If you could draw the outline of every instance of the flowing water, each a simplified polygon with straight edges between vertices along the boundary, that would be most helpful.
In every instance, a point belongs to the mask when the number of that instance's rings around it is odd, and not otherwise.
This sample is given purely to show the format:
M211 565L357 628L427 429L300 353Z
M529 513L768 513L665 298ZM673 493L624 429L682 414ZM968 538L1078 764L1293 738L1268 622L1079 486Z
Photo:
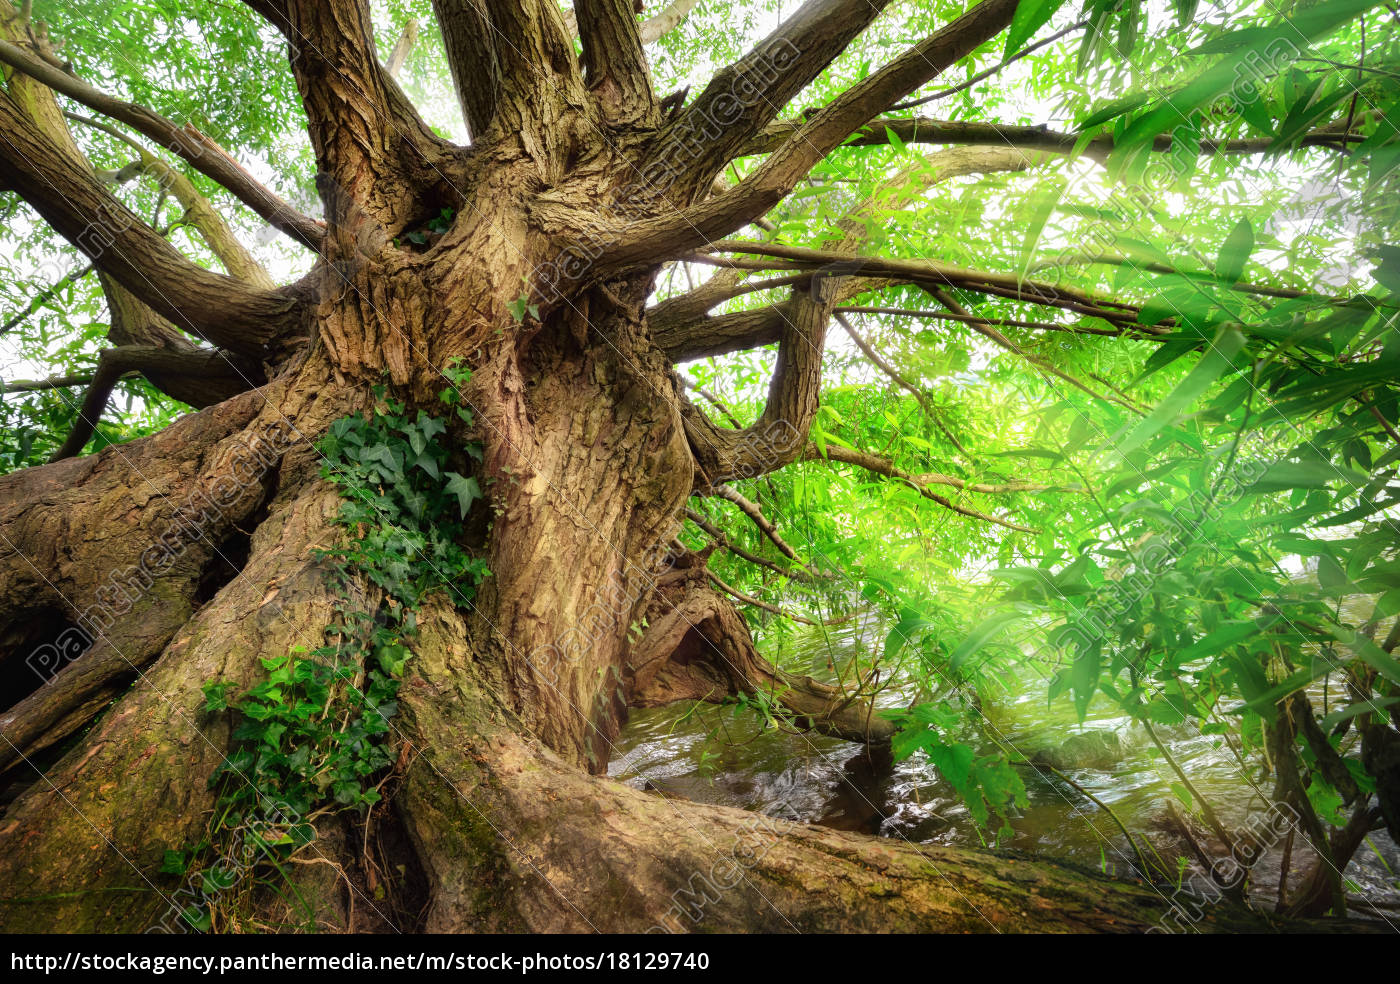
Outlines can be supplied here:
M760 727L755 713L727 707L679 705L635 711L617 743L609 774L631 785L700 802L738 807L796 821L903 839L916 844L990 846L990 832L979 830L954 790L920 755L900 763L880 762L854 744L813 734L790 734ZM1190 852L1170 811L1179 782L1144 730L1098 696L1081 726L1068 697L1047 702L1048 679L1027 670L999 694L982 694L980 732L962 738L992 752L994 739L1031 757L1048 756L1068 777L1102 801L1135 836L1142 834L1174 870ZM1012 834L997 845L1112 873L1129 874L1133 860L1130 845L1107 813L1070 785L1026 765L1021 768L1029 803L1011 820ZM1219 736L1201 735L1193 725L1153 726L1158 738L1228 827L1242 829L1250 816L1263 816L1272 780L1262 778L1258 756L1240 760ZM777 661L789 670L831 682L830 662L883 645L884 627L866 621L789 639ZM1345 871L1350 899L1376 903L1387 920L1400 929L1400 851L1384 831L1375 831ZM1252 892L1273 897L1281 869L1282 845L1275 845L1251 869ZM1290 885L1302 878L1301 858L1312 859L1299 837ZM886 694L882 706L907 705L908 694ZM1212 836L1201 828L1197 840L1218 852Z

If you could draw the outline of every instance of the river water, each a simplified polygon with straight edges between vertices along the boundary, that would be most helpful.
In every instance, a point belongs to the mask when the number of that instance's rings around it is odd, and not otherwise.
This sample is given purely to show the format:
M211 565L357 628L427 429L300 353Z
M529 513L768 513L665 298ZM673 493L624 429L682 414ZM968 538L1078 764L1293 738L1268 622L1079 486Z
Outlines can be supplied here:
M791 820L903 839L916 844L990 846L990 833L979 829L954 791L921 756L891 765L874 760L857 745L813 734L794 735L760 727L756 715L727 707L677 705L634 711L616 746L608 774L631 785L706 803L733 806ZM1169 813L1178 780L1143 730L1099 695L1080 726L1070 699L1047 702L1047 678L1028 669L999 693L982 693L983 720L963 740L994 751L993 738L1030 756L1045 750L1065 756L1067 738L1086 734L1100 736L1098 753L1060 764L1065 774L1104 803L1133 834L1149 840L1172 868L1191 853ZM1068 784L1026 765L1020 768L1029 803L1011 820L1012 834L998 845L1121 875L1129 875L1133 857L1127 841L1108 814ZM1153 726L1159 739L1228 826L1241 829L1252 814L1262 816L1272 780L1261 778L1259 757L1237 758L1219 736L1202 735L1190 724L1173 727ZM796 634L774 658L786 669L831 681L828 661L883 645L885 627L869 621ZM1400 929L1400 851L1384 831L1373 832L1345 871L1351 901L1375 903L1385 919ZM1278 844L1251 869L1253 896L1272 898L1280 875L1282 849ZM1298 837L1290 885L1303 875L1300 859L1312 860ZM880 701L884 706L902 706L909 696L895 692ZM1213 837L1201 828L1197 840L1214 850Z

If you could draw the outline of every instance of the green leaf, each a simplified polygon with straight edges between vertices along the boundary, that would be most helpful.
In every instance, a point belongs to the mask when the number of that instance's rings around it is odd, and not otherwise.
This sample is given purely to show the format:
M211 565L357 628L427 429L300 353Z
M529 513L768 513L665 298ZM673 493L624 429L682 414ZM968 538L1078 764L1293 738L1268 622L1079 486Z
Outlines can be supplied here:
M1175 421L1224 373L1235 368L1234 358L1244 349L1245 338L1239 331L1231 328L1224 328L1214 338L1208 350L1192 370L1150 414L1119 439L1117 434L1109 446L1121 458L1141 446L1167 425Z
M1217 276L1226 283L1233 285L1241 279L1247 261L1253 250L1255 240L1252 226L1247 217L1241 217L1224 243L1217 259L1215 271Z
M1006 626L1024 618L1019 612L1009 612L991 616L977 625L949 657L950 671L955 674L959 673L966 660L994 639Z
M1064 4L1065 0L1020 0L1009 27L1004 59L1009 58L1021 49L1043 25L1047 23L1060 7Z
M458 500L461 518L465 518L474 502L482 497L482 492L475 478L462 476L455 472L446 472L448 480L444 487L444 491L448 494L456 496Z
M185 851L165 850L159 872L163 874L184 875L188 867L188 857Z

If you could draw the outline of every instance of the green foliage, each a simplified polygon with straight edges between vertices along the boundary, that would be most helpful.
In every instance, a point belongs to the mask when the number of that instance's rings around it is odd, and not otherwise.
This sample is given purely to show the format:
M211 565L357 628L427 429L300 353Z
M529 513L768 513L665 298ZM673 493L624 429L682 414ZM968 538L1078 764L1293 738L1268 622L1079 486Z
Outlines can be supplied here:
M1009 820L1017 807L1027 806L1026 791L1019 775L1000 752L979 755L973 746L957 740L950 735L964 727L962 717L957 710L940 704L922 703L905 710L882 712L899 727L892 747L897 761L921 752L962 798L974 820L980 826L988 825L992 813L1001 820L1000 836L1011 834Z

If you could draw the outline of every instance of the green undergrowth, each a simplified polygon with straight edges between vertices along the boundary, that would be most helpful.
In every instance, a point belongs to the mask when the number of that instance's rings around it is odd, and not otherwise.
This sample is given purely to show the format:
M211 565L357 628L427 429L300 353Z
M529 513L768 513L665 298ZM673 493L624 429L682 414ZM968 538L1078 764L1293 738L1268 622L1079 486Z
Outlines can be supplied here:
M315 820L339 812L362 818L382 797L381 788L391 774L398 689L417 634L419 610L426 597L442 590L457 605L468 603L489 571L465 546L467 518L483 493L476 479L463 473L482 457L480 445L452 439L472 424L472 412L462 404L458 389L470 379L469 369L450 367L444 372L451 384L438 395L445 412L412 411L377 387L375 412L337 419L317 446L324 459L322 476L337 488L343 500L334 522L342 532L340 544L317 554L329 567L336 611L319 648L294 647L286 654L261 660L268 676L240 694L233 683L213 680L203 686L207 714L232 714L234 747L210 779L218 795L204 838L180 851L166 851L162 872L181 877L186 886L178 903L180 929L262 929L245 921L249 896L259 885L272 888L311 929L314 911L287 876L287 862L300 851L315 852Z

